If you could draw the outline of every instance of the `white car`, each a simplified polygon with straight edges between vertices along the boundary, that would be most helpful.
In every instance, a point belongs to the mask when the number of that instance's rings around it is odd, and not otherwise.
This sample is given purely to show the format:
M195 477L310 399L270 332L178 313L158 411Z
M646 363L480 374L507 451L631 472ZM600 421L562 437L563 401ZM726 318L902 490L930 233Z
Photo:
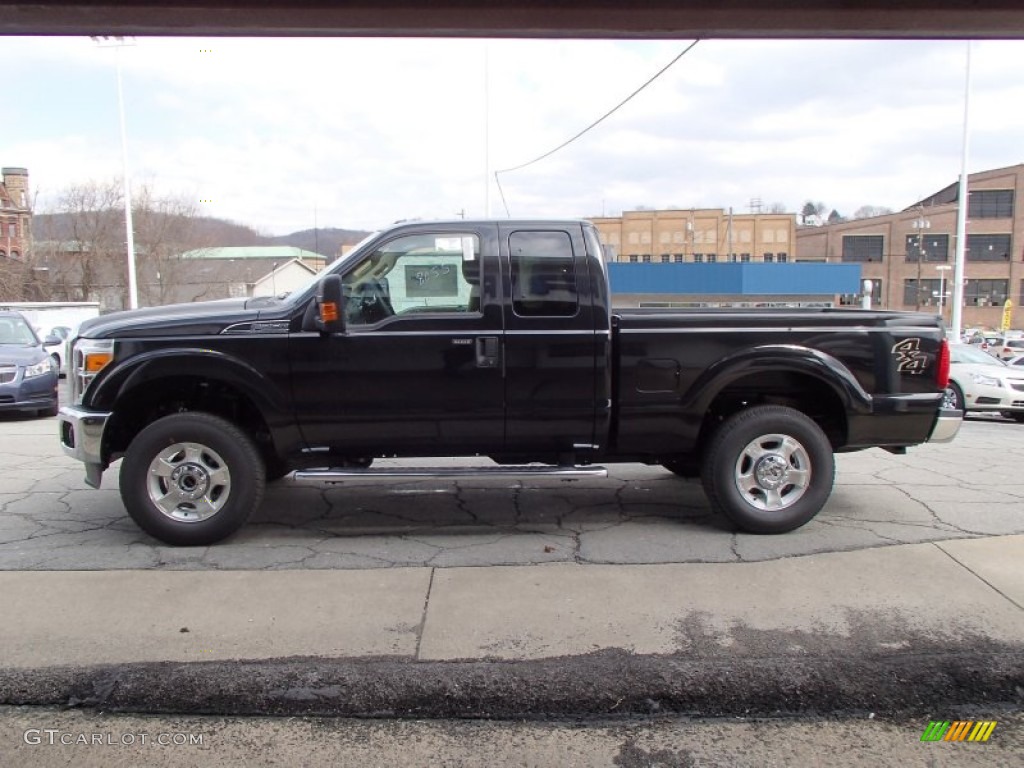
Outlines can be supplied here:
M975 345L951 344L950 382L946 390L945 406L969 412L994 412L1024 423L1024 367L1012 366L981 350Z
M38 334L43 341L44 347L54 361L61 377L65 376L67 372L67 341L74 336L74 329L68 326L54 326L44 330L38 328Z
M1008 360L1020 355L1024 355L1024 338L1018 337L1011 338L999 339L997 343L991 346L987 351L991 354L1003 360Z

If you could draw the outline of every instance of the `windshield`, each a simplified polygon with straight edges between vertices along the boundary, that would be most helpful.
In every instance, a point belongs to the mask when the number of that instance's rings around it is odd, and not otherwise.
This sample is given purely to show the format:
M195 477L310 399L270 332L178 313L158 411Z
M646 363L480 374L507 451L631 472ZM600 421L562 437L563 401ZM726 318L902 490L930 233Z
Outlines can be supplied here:
M31 327L21 317L0 317L0 344L7 345L35 345L39 343L37 338Z
M1003 362L982 350L967 346L955 346L951 348L951 363L964 363L999 366L1002 367L1006 365Z

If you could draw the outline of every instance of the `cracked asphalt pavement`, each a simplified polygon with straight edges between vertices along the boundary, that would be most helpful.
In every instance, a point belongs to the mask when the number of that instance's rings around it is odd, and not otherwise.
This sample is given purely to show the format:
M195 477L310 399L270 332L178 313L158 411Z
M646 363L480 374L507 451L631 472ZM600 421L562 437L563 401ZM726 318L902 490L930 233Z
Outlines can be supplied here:
M711 511L698 482L683 480L658 466L611 465L608 479L511 481L497 479L389 481L360 479L329 486L309 486L287 479L269 485L263 506L239 535L214 547L178 548L164 546L138 529L125 513L117 488L118 462L105 473L100 491L85 486L81 465L61 454L54 419L0 415L0 570L176 569L181 570L367 569L414 566L451 567L560 563L633 564L762 561L801 555L962 538L1024 533L1024 475L1024 425L996 418L969 418L952 444L919 446L898 457L878 449L837 456L836 491L819 517L798 531L780 536L742 535Z

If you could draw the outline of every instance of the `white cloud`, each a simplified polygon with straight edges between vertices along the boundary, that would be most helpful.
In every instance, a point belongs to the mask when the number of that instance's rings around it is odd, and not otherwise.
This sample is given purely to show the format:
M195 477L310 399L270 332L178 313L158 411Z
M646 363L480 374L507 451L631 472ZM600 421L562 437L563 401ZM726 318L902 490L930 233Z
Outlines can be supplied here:
M488 192L492 214L502 214L501 201L484 172L519 165L547 152L582 129L643 83L690 42L455 40L148 38L121 52L132 173L164 189L206 200L201 210L277 234L314 225L372 228L399 218L483 216ZM798 210L805 199L821 200L847 214L864 204L901 208L955 180L959 170L965 44L953 41L703 41L657 81L591 132L541 163L501 177L514 216L587 216L644 204L744 208L753 196ZM88 178L109 178L121 173L113 54L84 38L7 38L0 50L0 68L17 74L1 163L29 167L34 187L45 192ZM971 171L1022 162L1018 139L1024 124L1024 43L992 41L974 45Z

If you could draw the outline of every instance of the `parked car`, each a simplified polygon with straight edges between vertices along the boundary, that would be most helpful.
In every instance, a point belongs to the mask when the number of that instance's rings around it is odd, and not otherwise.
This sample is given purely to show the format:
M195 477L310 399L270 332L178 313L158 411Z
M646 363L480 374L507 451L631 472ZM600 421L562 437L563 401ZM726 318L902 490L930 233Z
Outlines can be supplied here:
M67 341L74 336L74 331L70 326L58 325L40 332L44 347L57 366L59 375L64 377L67 372Z
M1005 362L1010 366L1019 367L1024 371L1024 354L1023 354L1006 361Z
M21 314L15 311L0 311L0 411L26 411L48 416L56 416L58 411L58 380L57 367L31 326Z
M995 412L1024 423L1024 369L1006 363L972 345L954 344L950 346L950 369L949 384L946 391L946 406L967 412Z
M1002 360L1008 360L1017 356L1024 355L1024 338L1016 337L1018 338L1000 338L989 348L988 352Z

